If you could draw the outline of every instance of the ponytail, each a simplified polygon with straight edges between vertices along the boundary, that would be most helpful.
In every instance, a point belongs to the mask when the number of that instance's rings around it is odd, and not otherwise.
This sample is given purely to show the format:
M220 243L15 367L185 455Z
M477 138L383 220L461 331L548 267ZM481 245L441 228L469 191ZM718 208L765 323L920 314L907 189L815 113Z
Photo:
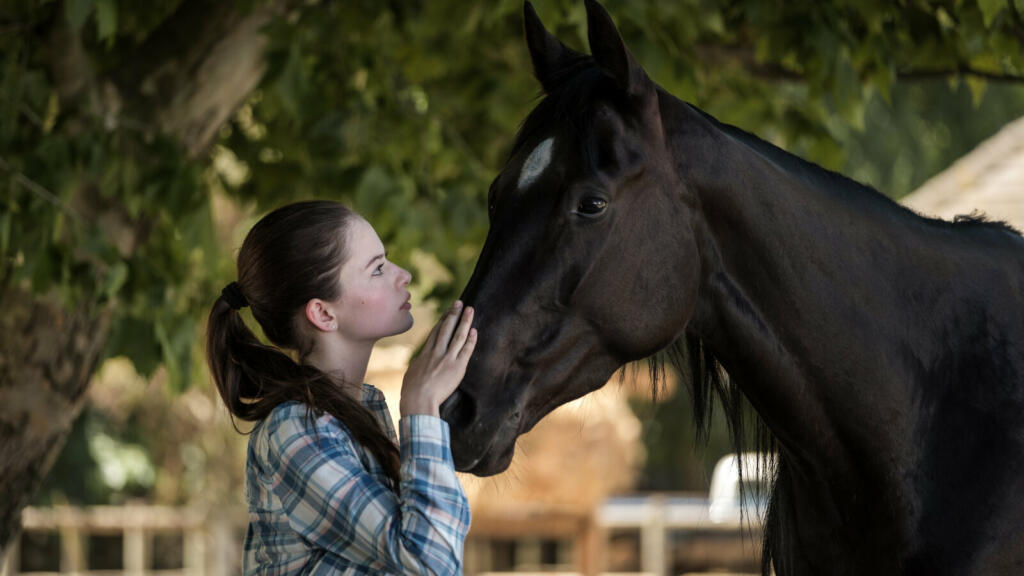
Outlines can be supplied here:
M234 418L250 421L263 420L276 406L289 401L296 401L306 405L310 421L317 415L328 413L344 423L358 444L368 449L373 454L397 489L399 478L399 453L393 442L385 435L376 419L360 402L349 395L329 376L315 367L298 364L277 348L261 343L244 322L239 312L233 308L222 295L214 304L209 317L207 341L207 359L219 392L232 417L232 423L241 434Z

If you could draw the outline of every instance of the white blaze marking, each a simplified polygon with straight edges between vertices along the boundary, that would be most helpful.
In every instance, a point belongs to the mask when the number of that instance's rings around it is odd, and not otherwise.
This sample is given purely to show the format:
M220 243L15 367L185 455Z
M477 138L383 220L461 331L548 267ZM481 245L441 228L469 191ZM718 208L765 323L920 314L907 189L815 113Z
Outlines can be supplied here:
M538 145L530 154L524 163L521 172L518 182L518 190L523 191L533 183L547 167L550 163L553 138L547 138Z

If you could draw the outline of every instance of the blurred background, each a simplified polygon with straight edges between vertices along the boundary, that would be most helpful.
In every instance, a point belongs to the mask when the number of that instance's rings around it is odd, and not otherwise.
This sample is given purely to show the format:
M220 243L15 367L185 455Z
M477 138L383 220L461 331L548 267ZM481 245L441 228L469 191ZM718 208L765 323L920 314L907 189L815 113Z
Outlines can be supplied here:
M205 314L222 287L234 278L234 257L249 227L265 212L296 199L335 198L358 210L375 226L394 260L412 271L416 327L376 349L368 378L396 405L403 368L433 322L437 309L453 301L470 275L487 230L486 195L522 120L540 97L522 36L521 1L120 0L0 0L0 548L4 548L3 573L237 574L246 519L242 490L246 437L236 432L211 383L202 356ZM1024 124L1012 122L1024 114L1023 3L1017 0L846 0L780 3L770 0L605 1L633 54L656 82L681 99L815 163L850 176L927 213L948 217L977 209L1024 226ZM689 396L671 379L655 393L644 366L628 368L601 391L561 408L521 439L511 470L489 480L463 477L475 511L465 573L527 572L675 574L718 571L757 572L757 516L741 525L735 467L725 426L714 422L708 440L698 442L689 415ZM571 47L587 52L583 1L539 0L534 4L547 27Z

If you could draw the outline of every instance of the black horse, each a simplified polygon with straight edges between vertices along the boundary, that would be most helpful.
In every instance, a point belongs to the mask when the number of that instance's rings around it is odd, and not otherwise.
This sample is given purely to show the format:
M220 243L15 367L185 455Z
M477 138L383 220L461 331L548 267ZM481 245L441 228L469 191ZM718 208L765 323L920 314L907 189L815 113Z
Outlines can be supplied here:
M777 476L766 521L764 570L773 564L778 574L1024 574L1024 239L1009 226L975 217L949 222L921 217L871 189L806 162L736 128L722 124L657 87L633 59L604 8L587 1L590 57L570 50L545 30L528 2L525 9L525 33L536 76L547 94L524 122L507 163L490 188L490 232L463 298L476 307L480 341L461 387L442 409L453 430L453 449L457 467L482 476L507 468L517 438L555 407L601 386L623 365L664 350L689 365L699 418L716 392L734 419L743 414L740 390L774 436L778 452Z

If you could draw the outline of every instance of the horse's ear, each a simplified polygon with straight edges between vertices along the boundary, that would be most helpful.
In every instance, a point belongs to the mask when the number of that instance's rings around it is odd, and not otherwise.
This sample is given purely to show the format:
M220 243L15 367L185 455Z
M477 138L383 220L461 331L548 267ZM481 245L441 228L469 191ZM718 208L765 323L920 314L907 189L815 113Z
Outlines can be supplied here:
M574 63L579 61L583 55L567 47L560 41L546 30L530 2L526 1L524 5L524 25L526 39L536 77L546 92L550 94Z
M633 95L638 95L650 88L650 82L643 70L628 50L608 12L595 0L585 0L588 25L588 36L591 52L596 63L618 81L621 87Z

